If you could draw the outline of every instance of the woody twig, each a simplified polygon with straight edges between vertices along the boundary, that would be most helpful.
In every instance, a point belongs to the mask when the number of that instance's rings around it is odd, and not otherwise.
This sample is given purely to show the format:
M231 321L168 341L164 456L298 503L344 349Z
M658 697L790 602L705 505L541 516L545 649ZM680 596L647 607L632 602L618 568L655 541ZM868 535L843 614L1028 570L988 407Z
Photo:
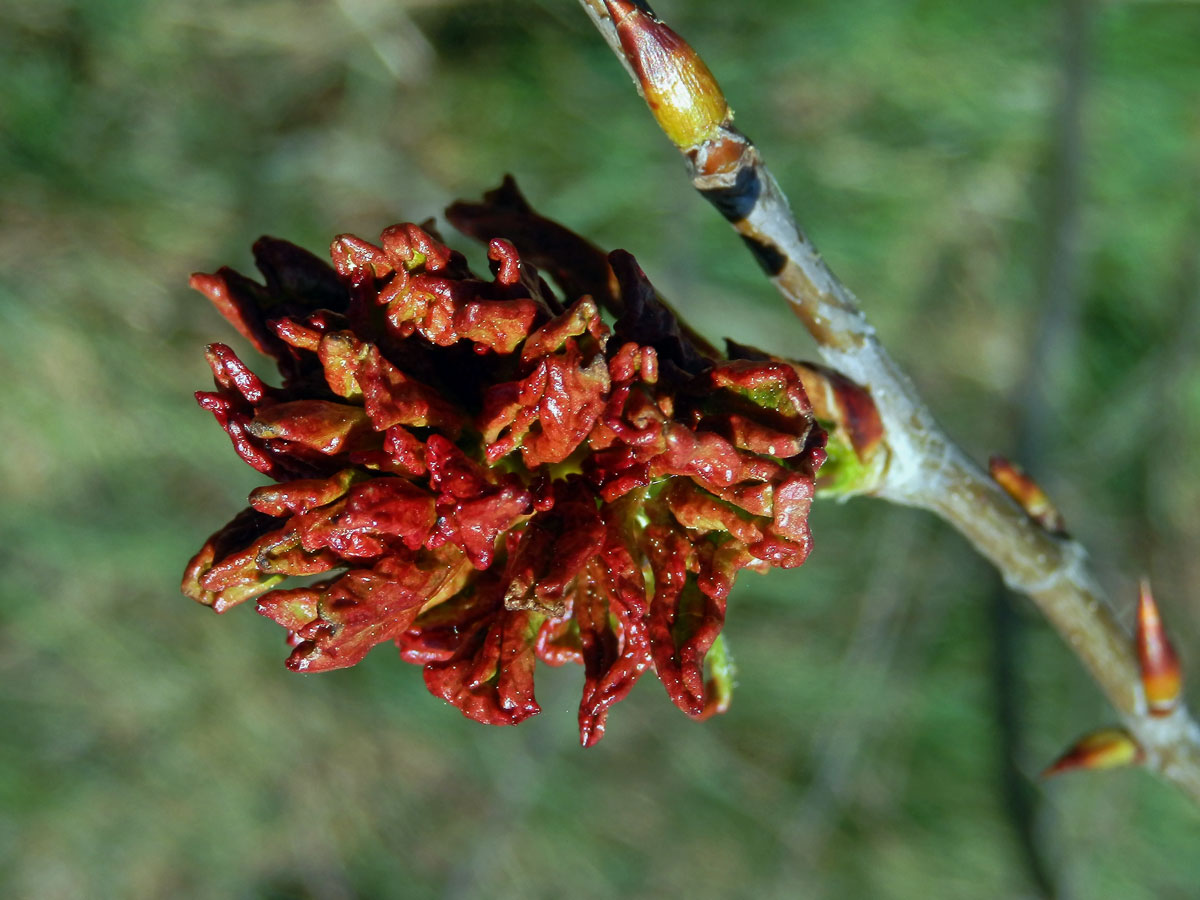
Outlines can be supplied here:
M1123 626L1091 572L1084 548L1067 535L1042 490L1005 460L996 461L989 476L944 433L906 375L886 351L850 290L833 274L797 224L787 200L753 143L732 125L732 114L716 81L698 54L642 4L623 0L579 0L582 6L627 69L662 129L683 155L693 185L732 225L785 300L814 338L825 364L869 392L883 429L876 464L864 468L855 492L931 511L951 524L998 569L1009 587L1030 597L1087 668L1119 714L1122 726L1087 736L1048 771L1139 762L1200 803L1200 728L1184 706L1177 657L1171 652L1148 588L1143 588L1136 636Z

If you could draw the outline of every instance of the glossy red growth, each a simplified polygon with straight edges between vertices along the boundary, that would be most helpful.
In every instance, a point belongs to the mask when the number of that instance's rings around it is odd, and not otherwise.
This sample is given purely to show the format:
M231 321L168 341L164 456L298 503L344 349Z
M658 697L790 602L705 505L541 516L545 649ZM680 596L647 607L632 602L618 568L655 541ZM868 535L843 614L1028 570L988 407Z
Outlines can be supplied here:
M197 394L248 463L277 482L254 490L248 508L210 538L186 568L183 592L220 612L249 600L288 631L290 669L315 673L353 665L380 642L396 644L404 660L423 666L428 689L481 723L514 724L536 713L534 662L582 664L585 676L578 723L584 745L603 735L608 712L646 671L654 670L679 708L698 718L727 708L731 678L722 650L719 673L707 657L724 625L728 594L740 569L798 566L810 551L807 517L825 442L794 366L769 358L724 360L680 325L628 253L605 257L576 235L533 214L510 182L480 205L454 208L471 232L500 221L512 225L513 242L487 233L491 278L480 278L430 230L409 224L388 228L377 245L349 235L333 241L333 269L290 244L264 237L254 248L265 285L225 269L192 281L255 347L275 359L283 383L268 386L221 343L208 348L216 389ZM596 293L562 304L528 259L537 258L565 286L594 285ZM289 576L325 576L305 587L287 587Z

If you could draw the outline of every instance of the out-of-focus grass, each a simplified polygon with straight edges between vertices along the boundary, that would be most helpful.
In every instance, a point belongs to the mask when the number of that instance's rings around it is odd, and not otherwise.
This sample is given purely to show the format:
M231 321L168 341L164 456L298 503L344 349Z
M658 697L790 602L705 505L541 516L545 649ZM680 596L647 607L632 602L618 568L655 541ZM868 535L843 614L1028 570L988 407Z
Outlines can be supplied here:
M507 2L11 0L0 9L0 351L3 507L0 513L0 885L8 897L1014 897L1033 895L996 788L984 604L992 577L952 533L919 515L861 501L816 511L817 552L801 571L746 578L732 601L728 633L740 667L740 690L727 717L698 726L676 713L649 678L614 714L602 745L583 753L573 737L578 671L540 673L541 717L515 730L477 727L426 694L418 672L381 647L358 669L313 678L287 674L277 628L246 609L220 619L177 595L179 569L201 540L239 507L256 479L189 395L209 382L200 348L231 332L185 283L190 270L249 264L248 244L265 231L320 251L333 234L423 218L514 171L535 204L607 246L625 246L703 331L801 355L808 345L725 226L693 194L616 63L572 2ZM1011 397L1029 354L1047 235L1043 215L1059 66L1053 3L661 2L659 11L703 51L817 240L954 433L979 455L1010 446ZM1082 310L1068 371L1054 384L1054 434L1037 468L1122 598L1140 570L1151 571L1187 661L1200 666L1200 462L1198 114L1200 7L1187 4L1107 4L1096 16L1085 124ZM1195 895L1195 810L1145 774L1121 771L1047 786L1042 839L1070 896L1131 900ZM1019 665L1030 774L1109 712L1070 655L1032 613Z

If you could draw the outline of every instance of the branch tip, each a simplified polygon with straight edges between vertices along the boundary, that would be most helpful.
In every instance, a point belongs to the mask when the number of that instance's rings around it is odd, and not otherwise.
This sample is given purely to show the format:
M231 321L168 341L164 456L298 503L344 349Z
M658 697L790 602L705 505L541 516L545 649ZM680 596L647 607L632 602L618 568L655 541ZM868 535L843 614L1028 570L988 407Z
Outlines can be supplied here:
M722 127L731 121L732 113L714 76L695 50L656 17L627 0L604 0L616 29L624 55L632 67L646 102L662 130L677 148L684 150L698 146L717 137Z

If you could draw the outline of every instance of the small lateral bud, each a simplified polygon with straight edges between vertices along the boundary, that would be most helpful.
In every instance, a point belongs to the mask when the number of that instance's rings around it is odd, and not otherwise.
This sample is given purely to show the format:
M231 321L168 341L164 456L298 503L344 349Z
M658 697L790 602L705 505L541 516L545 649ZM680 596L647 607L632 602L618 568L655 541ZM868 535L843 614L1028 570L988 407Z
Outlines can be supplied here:
M636 74L647 102L659 125L673 143L680 149L692 148L716 137L720 128L733 117L717 81L696 51L666 25L628 0L605 0L625 54Z
M1011 498L1017 502L1030 518L1036 522L1049 533L1062 536L1066 535L1065 521L1042 488L1019 466L1002 456L994 454L989 461L989 471L991 476Z
M1098 730L1081 738L1041 774L1045 778L1080 769L1103 770L1136 764L1142 760L1142 750L1126 730L1114 727Z
M868 390L835 370L811 363L795 361L791 364L797 372L818 419L831 423L834 428L843 431L860 461L870 460L882 446L885 432L878 410Z
M1143 578L1140 587L1135 640L1141 671L1141 676L1149 714L1156 716L1168 715L1177 706L1182 690L1182 671L1179 659L1166 634L1148 579Z

